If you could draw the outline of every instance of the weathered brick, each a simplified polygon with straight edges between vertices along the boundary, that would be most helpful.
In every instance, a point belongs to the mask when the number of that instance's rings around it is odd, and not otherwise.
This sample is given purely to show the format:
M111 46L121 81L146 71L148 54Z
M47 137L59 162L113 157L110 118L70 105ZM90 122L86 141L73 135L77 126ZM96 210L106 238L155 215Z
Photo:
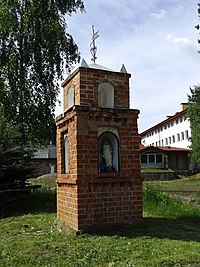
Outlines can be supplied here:
M139 153L139 138L137 130L137 125L138 111L129 109L129 74L86 68L79 68L67 78L63 84L64 90L64 114L56 120L57 128L57 201L57 208L58 218L76 230L83 230L95 224L116 224L120 223L127 224L142 222L142 194ZM120 168L119 172L99 173L98 163L99 159L98 137L100 133L113 130L117 132L120 140L119 147L120 154L119 156ZM110 83L114 88L114 109L104 108L98 108L98 83ZM68 132L68 173L64 174L65 166L64 136ZM74 87L75 106L68 112L68 90Z

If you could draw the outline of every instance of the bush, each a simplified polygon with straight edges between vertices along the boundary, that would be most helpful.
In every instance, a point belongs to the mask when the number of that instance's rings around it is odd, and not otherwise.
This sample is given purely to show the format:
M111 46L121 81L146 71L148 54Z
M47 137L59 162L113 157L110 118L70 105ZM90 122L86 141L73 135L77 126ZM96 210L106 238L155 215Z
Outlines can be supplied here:
M157 188L152 186L147 185L143 187L143 198L144 212L148 212L148 215L159 216L171 218L178 218L187 217L200 218L200 210L196 208L190 207L188 204L184 203L180 200L176 200L171 197L168 193L161 191Z
M28 178L32 171L28 164L28 159L30 159L31 155L31 153L25 148L19 147L21 148L9 149L6 151L1 151L0 156L0 189L4 190L5 189L21 188L25 187L25 182L27 178Z

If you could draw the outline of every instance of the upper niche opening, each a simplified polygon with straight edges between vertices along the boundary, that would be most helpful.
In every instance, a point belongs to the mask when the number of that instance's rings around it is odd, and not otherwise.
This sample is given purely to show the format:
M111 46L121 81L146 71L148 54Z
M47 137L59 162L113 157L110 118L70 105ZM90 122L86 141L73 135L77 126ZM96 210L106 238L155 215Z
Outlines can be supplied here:
M104 108L114 108L114 90L113 86L108 83L102 83L98 85L98 106Z
M70 109L74 104L74 90L71 86L71 88L69 88L67 93L67 97L68 103L67 101L68 106L67 104L67 109Z

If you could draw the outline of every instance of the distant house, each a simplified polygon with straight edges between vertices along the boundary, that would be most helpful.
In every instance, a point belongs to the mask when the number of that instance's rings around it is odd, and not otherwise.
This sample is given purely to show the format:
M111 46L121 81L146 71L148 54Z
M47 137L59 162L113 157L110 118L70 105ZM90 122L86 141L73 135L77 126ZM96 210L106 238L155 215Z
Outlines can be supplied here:
M33 174L35 177L40 176L46 174L51 174L56 173L56 163L57 159L56 152L56 146L51 144L44 148L41 148L36 151L31 159L31 168L32 166L34 170Z
M163 169L170 169L174 171L188 171L190 167L189 156L190 149L186 148L168 147L161 147L145 146L141 145L140 147L141 163L141 168L156 169L156 168Z
M190 144L189 137L191 137L191 131L190 122L188 118L187 117L187 105L186 103L182 103L182 109L180 112L176 112L175 114L171 116L167 116L167 118L161 122L150 128L140 134L141 138L141 144L145 146L166 147L171 146L169 147L185 148L189 148Z
M159 123L148 129L140 134L141 138L141 145L140 149L141 157L141 168L161 168L165 169L169 168L175 171L188 171L192 166L189 159L190 145L191 144L189 139L191 136L191 131L190 122L187 116L187 104L182 102L182 111L178 112L171 116L167 116L167 118Z

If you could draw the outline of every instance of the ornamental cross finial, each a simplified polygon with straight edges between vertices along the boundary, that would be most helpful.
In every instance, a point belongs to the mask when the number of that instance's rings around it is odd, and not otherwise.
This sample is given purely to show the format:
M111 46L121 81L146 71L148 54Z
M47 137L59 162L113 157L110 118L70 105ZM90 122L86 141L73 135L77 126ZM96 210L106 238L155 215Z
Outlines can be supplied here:
M92 37L92 41L90 45L90 51L92 55L91 62L92 60L95 64L95 62L97 58L96 56L97 48L95 44L95 40L100 36L98 31L96 32L95 33L94 26L93 24L92 29L92 33L93 33Z

